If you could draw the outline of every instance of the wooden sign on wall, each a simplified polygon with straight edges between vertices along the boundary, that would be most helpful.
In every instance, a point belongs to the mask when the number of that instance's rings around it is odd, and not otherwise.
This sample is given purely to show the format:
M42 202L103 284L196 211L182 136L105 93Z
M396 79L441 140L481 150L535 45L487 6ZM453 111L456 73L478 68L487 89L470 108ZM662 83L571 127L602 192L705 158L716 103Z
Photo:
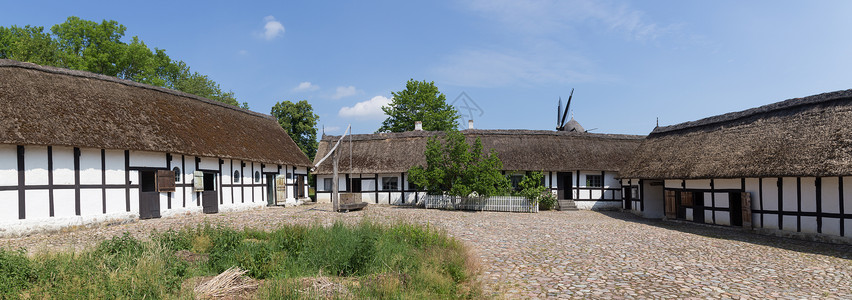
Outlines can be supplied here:
M195 192L200 192L204 191L204 173L201 171L194 171L193 174L193 188Z

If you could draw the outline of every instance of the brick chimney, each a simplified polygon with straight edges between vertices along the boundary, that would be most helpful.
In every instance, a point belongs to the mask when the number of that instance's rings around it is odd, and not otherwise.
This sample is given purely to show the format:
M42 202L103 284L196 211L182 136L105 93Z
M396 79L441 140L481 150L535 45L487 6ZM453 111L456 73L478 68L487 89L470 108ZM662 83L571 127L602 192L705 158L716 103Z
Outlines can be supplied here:
M471 118L471 120L468 120L468 129L474 129L474 122Z
M422 122L420 121L415 121L415 129L413 130L417 131L421 131L423 130L422 127Z

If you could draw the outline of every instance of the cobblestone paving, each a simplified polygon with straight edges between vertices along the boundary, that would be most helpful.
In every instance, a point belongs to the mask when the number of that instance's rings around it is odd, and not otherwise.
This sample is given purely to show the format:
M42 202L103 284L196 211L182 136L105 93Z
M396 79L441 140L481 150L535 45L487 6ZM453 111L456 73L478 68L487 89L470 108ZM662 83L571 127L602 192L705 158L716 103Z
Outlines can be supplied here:
M723 228L645 220L626 213L581 211L573 212L542 212L538 214L442 211L370 205L365 211L333 215L328 205L309 205L293 208L273 208L251 211L177 217L84 229L0 240L1 247L26 247L32 251L47 249L81 249L126 231L143 239L153 230L191 226L204 222L230 224L237 227L272 228L289 223L316 223L329 224L336 220L356 222L366 215L379 222L403 221L433 224L468 244L481 259L483 281L489 294L507 298L587 298L610 299L659 298L722 298L741 299L764 298L831 298L852 299L852 246L835 245L764 236Z

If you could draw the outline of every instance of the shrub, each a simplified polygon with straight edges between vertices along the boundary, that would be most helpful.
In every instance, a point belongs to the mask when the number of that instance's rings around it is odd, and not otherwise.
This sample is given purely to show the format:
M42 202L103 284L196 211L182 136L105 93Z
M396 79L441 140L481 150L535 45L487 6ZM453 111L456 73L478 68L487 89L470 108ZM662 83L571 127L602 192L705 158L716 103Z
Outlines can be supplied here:
M557 200L555 195L549 191L545 191L539 199L539 209L545 211L554 209L556 205Z

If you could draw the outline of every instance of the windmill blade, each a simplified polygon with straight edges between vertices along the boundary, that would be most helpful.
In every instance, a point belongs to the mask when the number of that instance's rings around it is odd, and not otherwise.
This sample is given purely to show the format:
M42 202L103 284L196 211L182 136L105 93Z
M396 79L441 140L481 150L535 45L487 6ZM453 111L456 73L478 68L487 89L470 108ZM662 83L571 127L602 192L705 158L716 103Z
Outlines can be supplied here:
M564 127L569 109L570 108L570 104L573 96L574 89L572 87L572 90L566 105L565 108L560 125L562 127Z
M561 124L562 115L561 117L562 106L562 101L560 96L559 98L559 102L557 110L557 126L558 128Z

